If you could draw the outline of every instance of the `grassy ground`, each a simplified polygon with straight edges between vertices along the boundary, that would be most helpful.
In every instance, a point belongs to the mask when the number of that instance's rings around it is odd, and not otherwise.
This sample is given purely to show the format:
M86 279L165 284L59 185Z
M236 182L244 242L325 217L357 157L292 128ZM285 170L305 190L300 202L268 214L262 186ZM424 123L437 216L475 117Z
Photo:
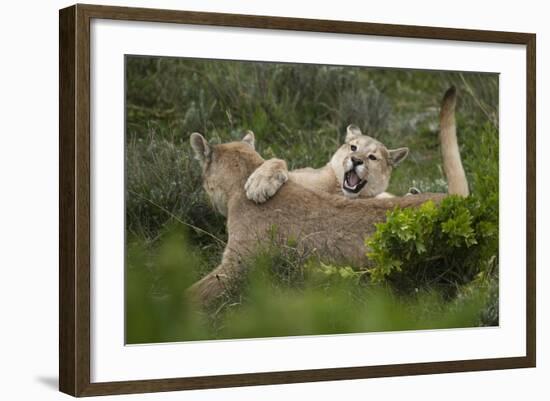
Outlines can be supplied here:
M271 258L264 270L280 273L249 282L243 292L227 298L208 316L189 312L178 296L189 283L218 264L226 236L223 218L211 209L200 184L200 168L192 158L189 134L198 130L215 143L241 139L245 130L252 129L256 135L258 151L266 158L276 156L285 159L291 168L324 165L343 140L346 125L352 122L390 147L409 146L410 156L394 171L389 190L402 195L412 186L428 191L446 191L446 184L442 170L437 137L439 105L442 95L450 85L456 85L459 94L458 123L461 152L473 193L483 199L498 198L498 75L491 74L388 70L360 68L136 57L128 57L126 67L127 86L126 157L127 184L126 223L128 251L127 268L127 342L148 342L211 338L225 338L441 327L459 327L498 322L496 268L483 286L473 280L460 281L451 300L437 288L426 288L419 294L405 298L396 295L391 283L375 286L345 273L337 266L331 275L324 266L308 266L306 259ZM292 271L308 271L297 280L285 280L280 268L292 259Z

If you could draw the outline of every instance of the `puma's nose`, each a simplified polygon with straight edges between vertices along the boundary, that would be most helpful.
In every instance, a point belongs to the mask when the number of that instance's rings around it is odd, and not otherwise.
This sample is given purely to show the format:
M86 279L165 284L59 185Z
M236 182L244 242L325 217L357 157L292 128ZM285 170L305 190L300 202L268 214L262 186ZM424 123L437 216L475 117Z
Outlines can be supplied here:
M364 164L362 160L352 156L351 159L354 167L357 166Z

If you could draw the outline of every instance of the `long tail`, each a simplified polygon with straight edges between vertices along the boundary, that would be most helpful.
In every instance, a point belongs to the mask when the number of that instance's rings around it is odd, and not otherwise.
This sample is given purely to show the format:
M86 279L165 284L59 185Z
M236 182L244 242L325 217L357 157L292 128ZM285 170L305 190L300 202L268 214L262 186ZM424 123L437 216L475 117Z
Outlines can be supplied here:
M448 193L463 196L469 196L469 191L468 184L462 163L456 135L456 122L455 117L456 95L456 90L454 86L447 90L442 101L440 116L440 131L439 135L441 147L443 166L448 182Z

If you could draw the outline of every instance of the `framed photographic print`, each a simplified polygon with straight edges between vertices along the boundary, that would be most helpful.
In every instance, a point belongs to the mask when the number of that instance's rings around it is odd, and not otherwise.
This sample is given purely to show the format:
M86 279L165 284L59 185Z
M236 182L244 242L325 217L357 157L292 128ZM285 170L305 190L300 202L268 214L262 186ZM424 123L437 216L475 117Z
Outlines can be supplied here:
M535 34L83 5L60 10L60 391L76 396L115 394L530 367L535 367Z

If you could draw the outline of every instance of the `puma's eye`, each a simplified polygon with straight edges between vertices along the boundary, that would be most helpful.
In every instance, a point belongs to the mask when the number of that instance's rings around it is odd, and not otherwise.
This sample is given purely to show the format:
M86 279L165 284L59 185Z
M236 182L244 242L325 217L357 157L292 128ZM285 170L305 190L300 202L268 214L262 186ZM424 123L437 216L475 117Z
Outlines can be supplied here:
M376 156L372 154L371 153L368 157L369 159L374 161L377 160Z
M351 151L356 151L357 149L358 148L354 145L351 145Z

